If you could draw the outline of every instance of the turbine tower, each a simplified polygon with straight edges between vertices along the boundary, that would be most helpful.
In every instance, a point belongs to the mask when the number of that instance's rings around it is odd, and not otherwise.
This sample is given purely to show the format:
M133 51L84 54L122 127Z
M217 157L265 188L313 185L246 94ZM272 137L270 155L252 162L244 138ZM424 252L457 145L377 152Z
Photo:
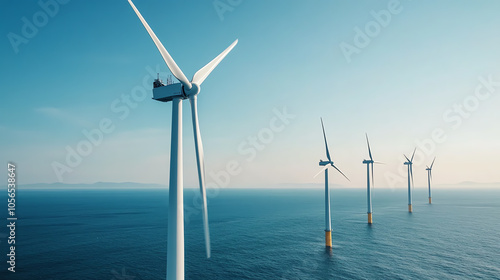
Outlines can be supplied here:
M323 170L325 174L325 243L326 247L330 248L332 247L331 232L331 224L330 201L330 191L328 181L328 167L330 166L337 170L341 174L349 181L350 181L334 164L330 156L327 142L326 135L322 119L321 117L321 122L323 133L325 144L326 151L327 161L320 160L319 165L323 167L314 177L318 176Z
M432 168L435 160L435 158L434 158L430 166L430 168L428 165L426 169L428 173L428 186L429 200L429 204L433 203L432 202L431 187L432 172Z
M380 164L380 162L378 162L374 161L372 156L369 142L367 134L365 134L368 148L369 155L370 159L368 160L365 159L362 163L367 165L367 208L368 220L368 224L372 224L373 223L372 216L372 197L371 188L374 188L374 181L373 164L375 163ZM370 184L370 176L371 178L371 187ZM371 174L370 171L370 165L371 167Z
M408 209L409 213L412 213L413 212L412 205L412 187L414 187L413 176L412 169L413 159L415 154L416 148L415 148L413 153L411 159L407 159L409 158L405 155L404 155L407 161L403 164L406 165L407 165L408 173ZM411 182L410 180L411 177Z
M202 203L202 210L207 258L210 258L210 241L205 183L204 156L198 121L197 102L197 96L200 91L200 87L203 82L212 71L236 45L238 40L234 41L229 47L206 65L195 73L191 81L189 81L157 37L131 0L127 0L137 15L155 44L172 74L181 83L165 84L159 79L154 80L153 88L153 99L163 102L172 101L172 121L170 167L168 229L167 252L167 280L184 280L184 233L183 178L182 133L182 100L189 99L191 106L193 127L198 174Z

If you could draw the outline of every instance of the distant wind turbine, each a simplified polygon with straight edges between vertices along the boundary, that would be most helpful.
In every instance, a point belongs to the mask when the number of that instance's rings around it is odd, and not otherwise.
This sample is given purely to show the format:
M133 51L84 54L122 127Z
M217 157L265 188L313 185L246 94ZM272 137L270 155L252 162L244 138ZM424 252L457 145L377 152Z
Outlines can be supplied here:
M159 79L154 80L153 99L164 102L172 101L173 108L172 113L172 121L170 167L169 198L168 233L167 250L167 280L184 280L184 226L183 187L182 124L182 101L189 98L191 106L198 174L202 201L202 210L205 238L207 258L210 258L210 241L205 183L204 156L198 121L197 102L197 96L200 91L200 87L203 82L212 71L236 45L239 40L236 40L220 54L206 65L195 73L191 81L189 81L157 37L131 0L128 1L154 42L171 72L180 82L166 85Z
M374 181L373 164L376 163L380 164L380 162L378 162L374 161L372 155L368 138L367 134L365 134L367 143L370 160L364 160L363 163L367 165L367 202L368 224L372 224L373 223L372 216L372 195L371 190L374 186ZM371 177L370 174L370 165L371 167ZM370 178L371 180L371 187L370 184Z
M415 154L416 148L415 148L413 153L411 159L407 159L409 158L405 155L404 155L407 161L403 164L408 166L408 210L411 214L413 212L412 205L412 187L414 187L413 176L412 168L413 160ZM411 182L410 180L411 177Z
M429 204L433 203L432 202L431 188L432 170L433 165L436 158L434 158L430 166L430 168L428 165L426 169L428 173L428 186L429 200Z
M332 247L331 233L331 229L330 196L330 191L328 181L328 167L332 167L345 177L349 182L350 180L336 167L331 159L329 151L327 142L326 135L322 119L321 117L321 122L323 133L325 144L326 151L327 161L320 160L319 165L324 167L313 177L317 177L321 172L325 171L325 243L326 247Z

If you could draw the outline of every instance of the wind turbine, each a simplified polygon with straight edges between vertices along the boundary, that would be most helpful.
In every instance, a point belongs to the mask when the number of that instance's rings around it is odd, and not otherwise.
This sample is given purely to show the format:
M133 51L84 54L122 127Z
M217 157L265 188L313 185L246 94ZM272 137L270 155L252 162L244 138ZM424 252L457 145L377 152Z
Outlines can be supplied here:
M319 165L324 167L313 177L317 176L324 171L325 175L325 243L326 247L332 247L331 232L331 224L330 201L330 191L328 181L328 167L330 166L337 170L341 174L349 181L350 181L334 164L330 156L327 142L326 135L322 119L321 117L321 122L323 133L325 144L326 151L327 161L320 160Z
M408 166L408 210L411 214L413 212L412 207L412 185L414 188L413 176L412 169L413 159L415 154L416 148L415 148L413 153L411 159L407 159L409 158L405 155L404 155L407 160L407 161L403 164ZM411 180L410 182L410 178L411 176Z
M433 203L432 202L431 189L432 170L433 164L434 164L435 158L434 158L430 166L430 168L428 165L426 169L428 173L428 186L429 200L429 204Z
M127 0L137 15L157 47L169 69L180 83L175 83L166 85L159 79L154 80L153 99L163 102L172 101L172 122L170 168L168 233L167 248L167 280L184 280L184 236L183 179L182 132L182 101L189 98L191 106L193 127L199 182L202 199L202 210L207 258L210 258L210 241L205 183L204 156L198 121L197 102L197 96L200 91L200 87L203 82L212 71L236 45L238 40L234 41L231 45L215 58L195 73L191 81L189 81L157 37L131 0Z
M374 161L372 156L369 142L367 134L365 134L367 143L370 160L364 160L363 163L367 165L367 208L368 220L368 224L372 224L373 223L372 216L372 197L371 190L374 186L374 181L373 164L376 163L380 164L380 162L378 162ZM371 187L370 184L370 165L371 167Z

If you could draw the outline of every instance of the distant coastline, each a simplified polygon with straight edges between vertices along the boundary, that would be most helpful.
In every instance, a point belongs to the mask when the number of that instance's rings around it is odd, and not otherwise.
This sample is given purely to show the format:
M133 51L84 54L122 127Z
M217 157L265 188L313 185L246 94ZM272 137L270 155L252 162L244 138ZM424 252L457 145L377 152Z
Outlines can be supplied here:
M168 189L168 185L149 183L125 182L100 182L83 184L83 183L78 184L62 183L58 182L54 183L22 184L18 185L18 189L25 190L56 190L61 189L90 190L107 189L105 190L122 189L126 190L129 189ZM443 189L500 189L500 182L485 183L468 181L464 181L456 184L436 184L436 190ZM284 183L259 187L251 187L247 186L243 187L228 187L224 189L316 189L325 187L322 183ZM330 184L331 188L336 189L364 189L366 186L357 186L334 184ZM187 186L184 188L189 189L198 188L198 186ZM415 189L424 189L424 186L416 185ZM389 187L379 186L378 189L392 189ZM395 187L396 190L407 188L406 187ZM4 184L3 188L7 188Z
M168 185L140 183L130 182L100 182L84 184L76 184L62 183L56 182L58 183L48 183L28 184L24 184L18 185L18 189L41 190L49 190L68 189L83 190L114 189L168 189Z

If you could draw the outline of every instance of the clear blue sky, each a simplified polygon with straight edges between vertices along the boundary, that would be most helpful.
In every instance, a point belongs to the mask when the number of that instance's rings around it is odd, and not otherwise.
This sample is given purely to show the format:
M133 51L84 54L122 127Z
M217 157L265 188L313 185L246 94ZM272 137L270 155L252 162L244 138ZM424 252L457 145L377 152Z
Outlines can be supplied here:
M323 177L311 178L319 170L318 159L326 159L319 117L323 116L333 161L353 182L347 183L336 173L330 181L353 187L364 187L367 169L361 162L367 155L364 133L368 133L375 159L387 163L377 167L375 176L379 187L404 188L403 153L410 154L419 140L430 139L434 129L441 129L441 141L414 166L416 188L426 185L425 166L437 155L433 176L437 185L465 181L500 182L497 160L500 156L500 85L480 88L481 100L474 96L475 89L481 85L480 77L500 82L500 1L401 1L393 7L392 1L196 1L192 0L162 1L135 0L135 4L188 78L238 38L240 42L203 84L199 99L200 125L204 143L208 181L215 181L211 173L226 169L227 162L238 163L237 175L232 175L228 187L265 187L286 184L322 183ZM74 1L58 5L57 11L50 15L35 1L2 1L0 10L2 20L0 41L2 68L0 115L0 148L2 161L15 161L20 183L58 182L53 162L64 164L73 171L62 174L65 183L88 183L100 181L168 183L171 113L171 104L151 100L151 79L148 69L160 69L165 79L168 70L156 48L127 1ZM114 128L72 168L66 163L67 147L76 150L79 143L87 139L81 131L97 129L102 119L111 121ZM186 186L197 186L196 169L189 103L184 102L184 165ZM358 44L357 52L347 59L340 46L348 44L356 48L357 29L372 32L368 44ZM282 111L285 106L287 112L296 116L284 125L274 121L274 110ZM388 4L393 9L390 20L376 24L373 13L388 9ZM144 90L143 79L148 80L147 97L129 101L122 100ZM222 13L213 3L224 3L237 3ZM23 19L39 25L35 31L25 26ZM461 115L453 105L465 103L466 107ZM258 148L247 139L260 136Z

